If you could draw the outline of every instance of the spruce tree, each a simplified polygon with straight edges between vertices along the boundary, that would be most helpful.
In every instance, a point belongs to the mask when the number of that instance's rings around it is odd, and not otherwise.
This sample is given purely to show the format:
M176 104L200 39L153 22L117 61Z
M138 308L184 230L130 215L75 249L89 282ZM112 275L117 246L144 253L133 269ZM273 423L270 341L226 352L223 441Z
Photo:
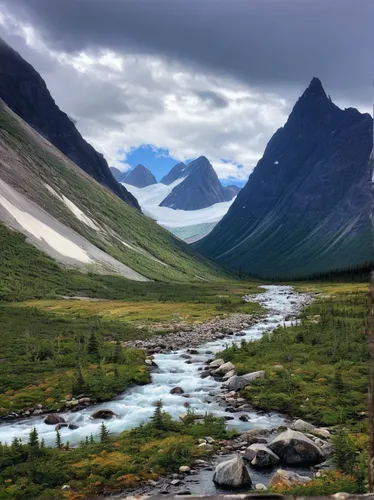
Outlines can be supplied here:
M100 433L100 442L103 443L107 442L109 438L109 434L110 434L108 429L107 428L104 423L101 424Z
M37 456L39 451L39 441L38 434L35 427L34 427L32 431L30 433L28 442L29 452L29 458L33 458Z
M62 445L62 443L60 433L58 429L56 431L56 447L60 449L61 449Z
M153 415L151 419L153 424L155 428L162 430L164 427L164 420L162 408L163 408L163 404L161 400L155 402L155 410Z

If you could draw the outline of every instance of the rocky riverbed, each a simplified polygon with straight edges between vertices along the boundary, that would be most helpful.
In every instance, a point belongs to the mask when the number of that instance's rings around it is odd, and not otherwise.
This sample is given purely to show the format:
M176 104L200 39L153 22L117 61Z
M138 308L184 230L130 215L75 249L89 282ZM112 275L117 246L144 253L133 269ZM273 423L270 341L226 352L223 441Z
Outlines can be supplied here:
M192 467L182 466L178 472L162 477L157 481L150 481L137 488L128 491L126 495L141 496L152 496L157 494L174 495L205 495L221 493L247 491L251 489L265 492L269 487L280 486L295 486L308 483L314 476L320 476L329 466L328 461L332 451L330 430L323 428L317 428L303 420L289 421L289 428L280 427L264 429L254 429L246 431L228 440L216 441L208 437L198 445L206 448L207 455L202 459L196 459Z
M184 328L176 332L164 335L157 335L145 340L134 340L123 343L124 346L142 349L151 354L158 353L164 353L181 349L201 346L204 343L216 340L222 340L229 336L233 335L240 336L244 335L243 331L260 320L265 315L259 314L240 314L236 313L226 318L215 318L205 323Z

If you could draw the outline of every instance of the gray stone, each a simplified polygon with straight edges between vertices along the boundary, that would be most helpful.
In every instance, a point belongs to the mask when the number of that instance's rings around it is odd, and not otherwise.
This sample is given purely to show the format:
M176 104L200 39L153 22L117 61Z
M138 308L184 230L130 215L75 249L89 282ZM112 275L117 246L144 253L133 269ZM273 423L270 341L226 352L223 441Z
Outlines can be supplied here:
M241 376L235 375L225 382L223 385L226 385L229 391L237 391L251 384L255 379L265 377L265 371L258 371L252 373L246 374Z
M298 419L293 423L292 428L293 429L297 431L304 432L313 432L315 428L315 426L311 424L300 419Z
M248 471L245 465L243 458L239 454L233 458L229 460L222 462L216 466L213 477L213 481L217 484L223 487L230 488L239 488L247 486L250 486L252 482Z
M228 372L223 376L222 381L226 381L228 380L235 375L235 370L232 370Z
M109 409L100 409L102 410L98 410L91 415L91 418L96 419L103 419L105 420L113 418L113 417L117 415L111 410Z
M217 368L224 364L225 363L223 359L215 359L217 360L213 360L209 365L210 368Z
M44 423L48 425L56 425L61 423L65 423L65 419L61 416L56 414L48 414L44 420Z
M247 448L244 458L251 462L254 467L268 467L272 466L277 465L280 461L279 457L269 448L265 444L256 443L258 444L253 444Z
M224 375L229 372L235 370L235 366L230 362L226 362L226 363L220 365L215 372L215 373L219 373L223 375Z
M268 446L281 460L285 465L314 465L325 461L326 457L323 451L310 439L300 432L288 429L274 439Z

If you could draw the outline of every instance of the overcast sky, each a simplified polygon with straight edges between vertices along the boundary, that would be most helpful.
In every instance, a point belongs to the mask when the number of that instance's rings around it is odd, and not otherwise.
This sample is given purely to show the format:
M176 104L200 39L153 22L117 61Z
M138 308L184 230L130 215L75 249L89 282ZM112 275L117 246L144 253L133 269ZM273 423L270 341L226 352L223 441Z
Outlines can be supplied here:
M79 130L96 148L104 153L110 164L124 169L131 158L141 158L142 145L150 145L154 150L153 158L146 158L158 178L163 172L162 153L178 160L191 159L203 154L210 159L221 179L246 179L260 157L270 137L285 121L296 99L304 90L313 76L319 77L334 101L342 107L353 106L363 111L371 111L374 70L374 0L0 0L0 35L17 50L41 73L58 105L76 120Z

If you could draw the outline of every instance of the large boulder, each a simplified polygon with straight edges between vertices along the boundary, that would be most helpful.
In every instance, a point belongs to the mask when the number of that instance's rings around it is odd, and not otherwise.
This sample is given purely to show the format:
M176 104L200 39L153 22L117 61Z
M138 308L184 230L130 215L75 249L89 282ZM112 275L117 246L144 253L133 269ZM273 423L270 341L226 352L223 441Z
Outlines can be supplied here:
M225 382L224 383L229 391L237 391L251 384L255 379L265 377L265 372L261 370L261 371L254 372L247 374L241 376L235 375Z
M217 368L224 364L225 363L223 359L215 359L217 360L213 360L209 365L210 368Z
M44 423L48 425L56 425L61 423L65 423L65 419L61 416L56 414L48 414L44 420Z
M216 484L225 488L240 488L250 486L252 482L248 471L245 465L243 458L239 454L233 458L229 460L222 462L216 466L213 477L213 480Z
M107 420L112 418L116 416L116 415L112 410L108 409L100 409L102 410L98 410L91 415L91 418L96 419L102 419Z
M288 488L296 486L305 484L312 479L306 476L302 476L293 471L288 470L278 469L274 474L270 480L269 486L274 488L275 487L282 487Z
M250 462L252 466L261 468L264 467L271 467L278 464L280 461L279 457L269 448L263 444L257 443L249 446L246 451L244 457L246 459Z
M279 435L269 444L269 448L281 459L281 462L287 465L314 465L322 462L326 460L325 454L323 452L317 444L300 432L288 429Z

